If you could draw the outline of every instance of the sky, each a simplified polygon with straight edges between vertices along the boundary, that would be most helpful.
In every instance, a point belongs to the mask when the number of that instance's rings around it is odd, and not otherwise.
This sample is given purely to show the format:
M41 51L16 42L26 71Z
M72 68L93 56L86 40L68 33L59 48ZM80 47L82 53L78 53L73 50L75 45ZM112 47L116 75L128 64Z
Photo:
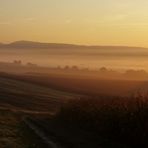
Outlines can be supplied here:
M147 7L148 5L148 0L0 0L0 41L5 43L20 40L25 40L45 42L64 43L82 44L93 45L116 45L139 46L148 47L148 11Z

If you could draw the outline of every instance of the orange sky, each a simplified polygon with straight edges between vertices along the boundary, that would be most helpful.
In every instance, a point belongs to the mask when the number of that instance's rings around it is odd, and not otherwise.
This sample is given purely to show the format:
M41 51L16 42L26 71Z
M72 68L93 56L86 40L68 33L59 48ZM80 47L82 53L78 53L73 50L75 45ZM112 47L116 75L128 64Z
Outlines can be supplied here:
M80 44L111 45L143 46L148 47L148 10L147 8L148 4L147 0L94 0L0 0L0 42L9 42L19 40L28 40L46 42L59 42Z

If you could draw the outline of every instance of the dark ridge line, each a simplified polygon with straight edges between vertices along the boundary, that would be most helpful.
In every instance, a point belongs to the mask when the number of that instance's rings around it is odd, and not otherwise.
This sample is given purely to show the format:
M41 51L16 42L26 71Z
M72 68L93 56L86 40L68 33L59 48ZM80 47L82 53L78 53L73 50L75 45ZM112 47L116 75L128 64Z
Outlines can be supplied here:
M23 40L21 41L17 41L6 44L7 43L3 44L5 43L0 43L0 48L81 48L88 49L92 48L97 49L120 49L118 48L123 49L148 49L148 48L144 47L124 46L114 46L110 45L112 46L107 45L109 46L101 45L80 45L76 44L60 43L46 43L42 42L28 41Z

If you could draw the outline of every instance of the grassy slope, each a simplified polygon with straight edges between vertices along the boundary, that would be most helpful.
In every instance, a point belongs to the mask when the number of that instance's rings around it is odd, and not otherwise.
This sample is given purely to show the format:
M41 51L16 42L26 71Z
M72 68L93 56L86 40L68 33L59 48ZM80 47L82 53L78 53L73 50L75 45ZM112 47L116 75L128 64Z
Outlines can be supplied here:
M69 74L65 72L66 73L62 73L58 72L60 73L43 74L45 75L39 74L34 74L18 75L6 74L0 73L0 77L9 78L16 80L20 80L26 82L31 82L32 84L36 84L41 86L45 86L51 88L63 91L76 93L79 94L83 94L91 96L98 96L102 95L102 96L106 95L111 96L122 96L132 94L138 91L143 91L147 92L148 86L148 81L128 80L112 80L104 79L93 77L86 77L81 75Z
M41 85L50 87L65 91L71 92L88 95L92 96L94 95L101 96L99 95L118 96L122 96L131 94L141 90L146 91L147 91L148 86L148 82L146 81L125 80L108 80L90 77L89 78L70 75L59 75L53 74L55 75L43 76L24 76L24 78L26 81L30 81L36 84L40 84Z
M41 86L34 84L29 83L11 79L1 78L0 79L0 108L5 108L23 110L29 111L44 112L51 111L55 109L61 103L66 99L69 99L74 97L74 95L72 94L54 90L47 87Z
M36 116L41 116L45 115L46 116L51 113L55 111L65 100L70 99L76 96L72 94L54 90L44 86L41 86L27 82L15 80L14 79L2 78L0 76L0 147L3 148L7 147L14 148L21 148L34 147L34 143L31 142L31 145L29 140L32 139L27 137L21 136L24 135L23 130L25 129L21 129L22 122L22 118L27 115Z
M9 145L9 147L23 147L27 146L25 138L22 138L18 135L22 133L22 132L19 127L19 125L21 121L19 117L21 115L32 114L37 114L37 116L41 114L54 112L57 107L61 106L65 100L78 97L80 97L76 95L71 93L67 93L48 88L55 85L53 85L55 81L55 79L57 84L59 84L66 85L65 90L68 88L71 90L70 86L75 86L73 87L79 86L80 89L81 87L86 86L84 87L94 89L90 86L94 84L98 85L98 84L103 81L92 81L87 87L85 82L84 84L85 79L73 79L59 78L55 77L48 79L45 77L36 77L36 78L32 80L32 78L27 78L27 82L24 78L22 78L22 82L20 77L19 79L15 78L14 79L4 78L3 78L1 76L0 81L0 118L1 120L0 125L1 123L0 139L2 139L0 142L0 147L3 147L7 142ZM74 127L68 127L73 129L75 134L72 135L80 138L75 139L75 137L73 138L69 138L71 144L71 142L76 144L78 143L74 141L81 140L81 134L77 135L78 134L75 129ZM62 134L67 132L68 137L69 137L69 133L70 129L67 131L64 130L69 126L66 125L66 128L62 127L56 127L57 130L57 134ZM83 139L86 136L83 136L83 131L82 132L82 141L80 141L80 148L82 143L89 140L86 139L92 138L87 135L83 142ZM68 118L65 119L69 119L69 114L71 118L72 116L73 118L75 123L75 118L70 112L71 110L67 112L67 109L66 112L67 114L68 112ZM143 85L144 82L140 82L140 85L139 84L139 82L132 82L132 87L136 83L138 83L138 86L144 86ZM73 114L77 116L79 113ZM5 135L8 131L9 135ZM99 87L102 87L102 82L101 84ZM11 114L10 111L14 111ZM59 133L60 128L61 132ZM120 84L122 85L122 81ZM62 121L60 119L60 121L58 123ZM107 81L104 82L108 83ZM64 139L68 139L66 141L69 139L67 138ZM128 84L125 85L128 86ZM62 137L64 137L63 134ZM41 79L36 79L39 78ZM55 88L57 87L52 87ZM71 125L73 124L68 124ZM51 128L54 129L56 128ZM89 144L88 142L87 145ZM18 115L19 112L19 116Z

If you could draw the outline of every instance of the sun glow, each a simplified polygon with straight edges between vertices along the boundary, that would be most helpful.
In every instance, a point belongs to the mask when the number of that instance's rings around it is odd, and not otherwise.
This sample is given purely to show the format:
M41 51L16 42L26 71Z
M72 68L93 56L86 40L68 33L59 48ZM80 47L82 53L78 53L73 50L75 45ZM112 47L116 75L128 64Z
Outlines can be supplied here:
M144 46L148 48L148 8L147 10L148 0L129 0L122 1L108 0L100 1L102 0L61 0L63 1L55 0L32 0L28 1L22 0L0 0L0 42L8 42L16 40L30 40L48 42L60 42L82 44L112 45Z

